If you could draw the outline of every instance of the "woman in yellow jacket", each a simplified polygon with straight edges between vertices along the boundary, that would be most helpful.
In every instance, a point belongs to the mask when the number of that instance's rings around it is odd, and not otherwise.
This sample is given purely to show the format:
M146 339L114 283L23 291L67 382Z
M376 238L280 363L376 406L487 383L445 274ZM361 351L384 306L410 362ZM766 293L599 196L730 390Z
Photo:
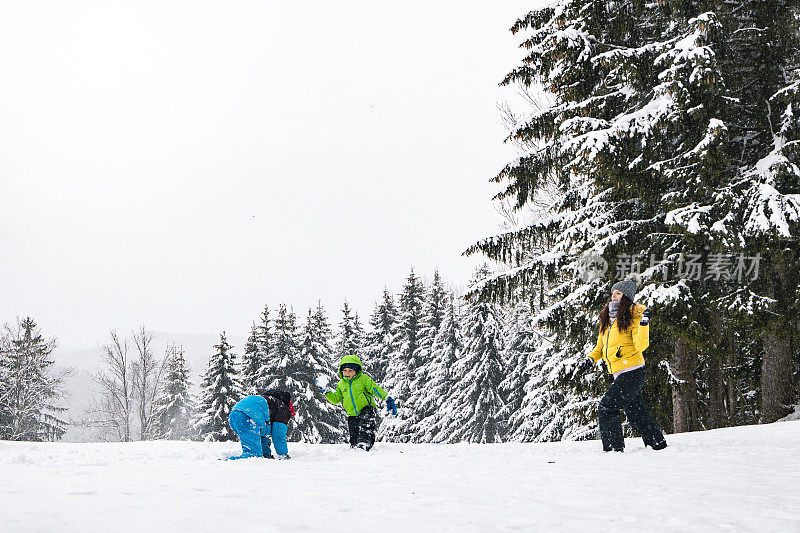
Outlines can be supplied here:
M649 313L644 306L633 304L637 286L633 280L624 280L613 285L611 298L600 313L600 330L596 347L582 364L584 369L591 369L601 358L615 379L600 401L598 411L600 434L604 451L624 451L624 441L619 410L624 408L629 422L633 428L642 438L646 446L659 450L667 446L660 428L645 404L642 394L645 378L645 362L643 353L649 344Z

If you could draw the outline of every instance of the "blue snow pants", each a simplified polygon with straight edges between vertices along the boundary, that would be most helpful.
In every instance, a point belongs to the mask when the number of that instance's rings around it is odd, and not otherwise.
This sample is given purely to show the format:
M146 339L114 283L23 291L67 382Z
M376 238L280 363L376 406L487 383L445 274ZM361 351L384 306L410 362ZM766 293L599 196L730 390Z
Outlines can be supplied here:
M229 422L232 430L238 434L242 447L242 455L228 458L232 460L253 457L262 457L262 445L261 436L255 421L242 412L234 409L229 416Z
M261 441L264 457L270 457L270 436L277 455L288 455L288 449L286 437L287 433L287 425L279 422L272 422L268 427L269 435L261 437Z

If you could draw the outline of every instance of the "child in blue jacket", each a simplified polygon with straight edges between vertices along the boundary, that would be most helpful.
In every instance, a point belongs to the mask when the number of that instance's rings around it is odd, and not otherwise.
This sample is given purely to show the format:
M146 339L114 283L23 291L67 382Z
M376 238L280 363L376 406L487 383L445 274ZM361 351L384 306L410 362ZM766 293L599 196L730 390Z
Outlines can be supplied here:
M229 416L230 427L239 437L242 447L242 455L228 458L233 460L254 457L265 457L262 445L262 437L266 438L270 431L269 404L264 397L256 395L250 395L243 398L234 405ZM267 453L269 453L269 444L267 440Z

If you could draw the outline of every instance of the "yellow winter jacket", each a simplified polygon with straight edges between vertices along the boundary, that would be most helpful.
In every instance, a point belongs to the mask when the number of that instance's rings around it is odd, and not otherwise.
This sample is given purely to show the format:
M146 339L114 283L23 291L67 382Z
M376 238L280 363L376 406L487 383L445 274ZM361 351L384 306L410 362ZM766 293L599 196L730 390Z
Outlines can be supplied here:
M599 331L597 345L589 356L595 363L602 358L606 363L607 369L613 374L630 367L643 364L644 358L642 353L649 345L649 326L640 326L641 317L646 307L636 304L632 311L632 322L628 329L620 332L615 322L606 331Z

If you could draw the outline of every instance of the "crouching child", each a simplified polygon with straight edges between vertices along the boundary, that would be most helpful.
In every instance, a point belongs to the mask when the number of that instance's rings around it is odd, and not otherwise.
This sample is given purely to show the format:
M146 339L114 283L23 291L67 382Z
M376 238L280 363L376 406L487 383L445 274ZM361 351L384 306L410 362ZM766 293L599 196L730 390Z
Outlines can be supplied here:
M348 415L349 442L352 448L358 448L368 451L373 447L376 436L376 411L375 396L386 402L387 412L397 415L395 401L363 371L360 359L354 355L347 355L342 358L339 364L339 375L340 379L333 391L327 391L323 386L317 385L328 401L333 404L341 404Z
M264 397L257 395L250 395L243 398L234 405L229 416L229 423L232 430L238 435L242 448L242 455L230 457L231 460L242 459L254 457L263 457L262 437L267 435L270 423L269 404Z

